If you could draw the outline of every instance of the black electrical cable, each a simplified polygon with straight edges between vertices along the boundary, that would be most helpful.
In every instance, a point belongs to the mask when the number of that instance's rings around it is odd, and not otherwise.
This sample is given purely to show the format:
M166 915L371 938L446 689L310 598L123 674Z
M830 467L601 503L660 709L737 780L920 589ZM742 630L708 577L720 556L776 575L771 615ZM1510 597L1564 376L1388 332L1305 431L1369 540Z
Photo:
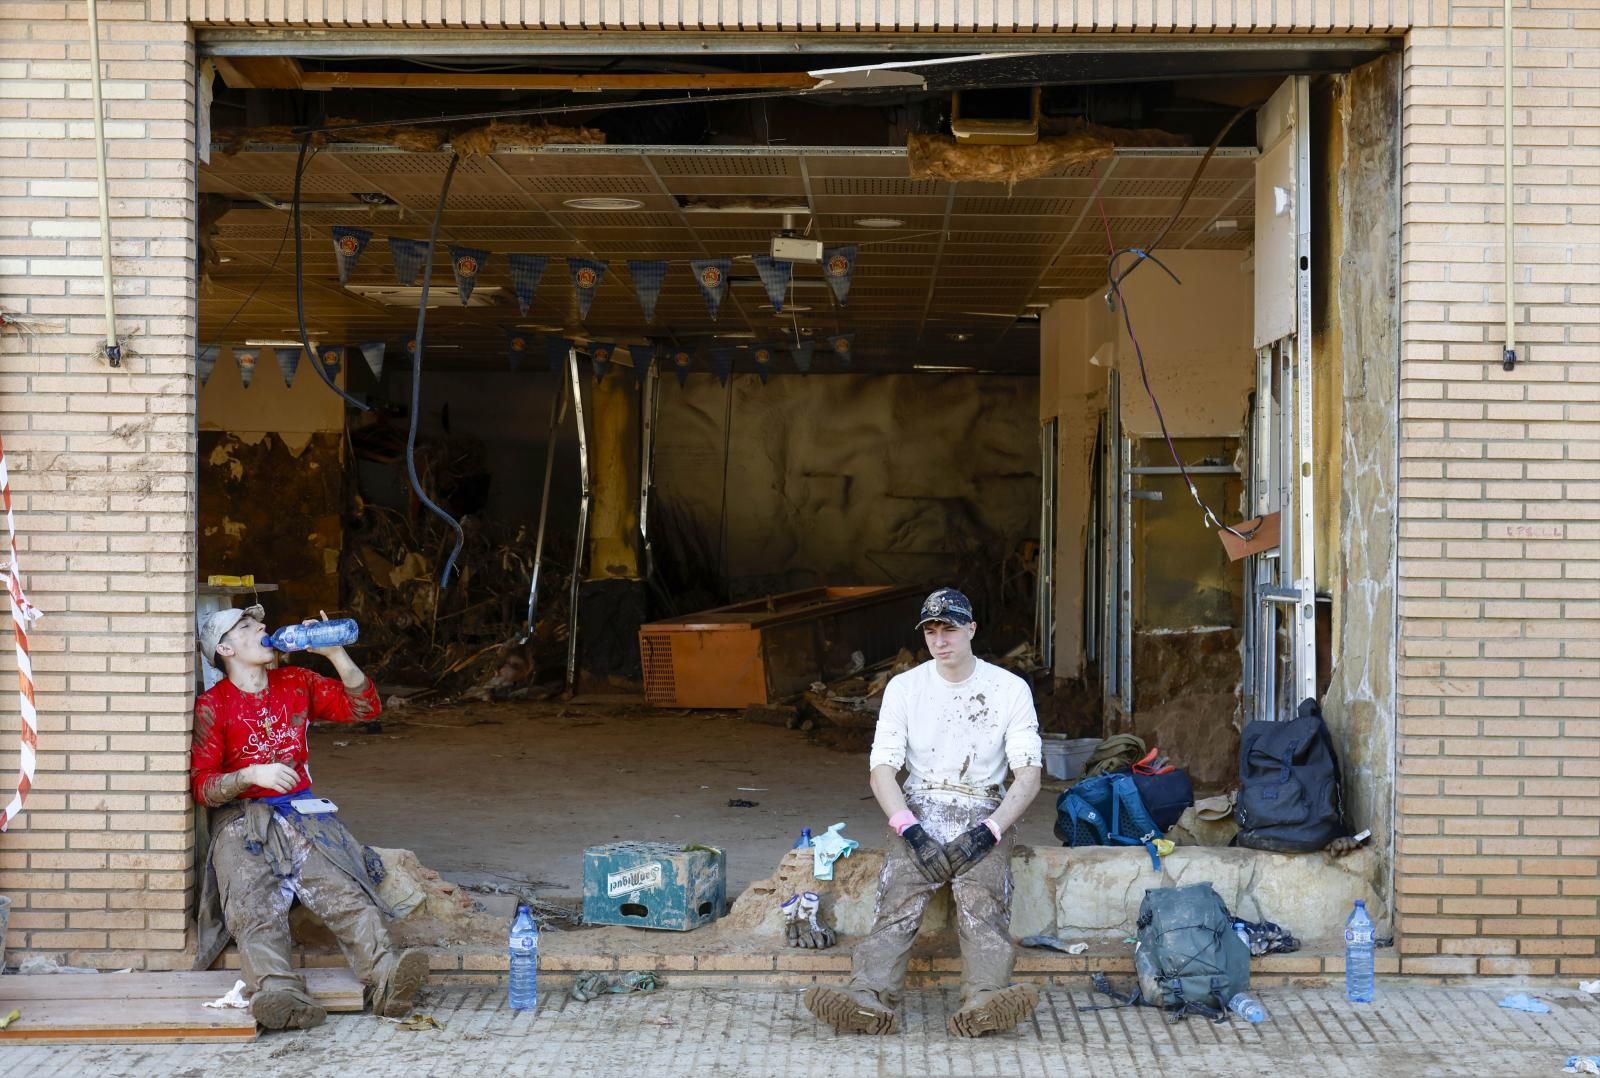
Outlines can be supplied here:
M425 258L412 361L411 405L406 451L407 472L412 489L423 504L455 531L456 541L441 575L440 590L448 587L457 560L464 546L464 530L458 521L432 501L423 489L415 469L415 449L420 408L420 389L424 343L424 333L435 250L442 217L452 180L461 159L459 155L453 153L444 178L430 230Z
M308 162L309 136L303 136L301 142L295 172L291 208L291 224L294 234L294 273L297 322L305 355L310 358L312 368L325 384L349 404L361 411L369 411L369 406L341 389L328 373L312 346L306 324L304 291L303 236L301 225L301 190L305 168Z
M1206 151L1180 198L1180 202L1153 241L1144 248L1113 249L1108 257L1107 273L1109 288L1106 298L1113 309L1120 308L1125 328L1134 347L1143 385L1151 404L1167 448L1185 483L1192 498L1203 511L1205 520L1242 540L1250 540L1260 528L1261 524L1242 532L1225 523L1202 497L1177 449L1150 381L1142 349L1133 327L1129 307L1121 289L1122 282L1147 261L1155 263L1178 284L1183 284L1172 270L1154 256L1154 251L1172 230L1188 203L1207 165L1224 138L1239 120L1261 106L1253 105L1242 108L1223 126ZM1131 254L1137 256L1133 265L1119 274L1117 268L1120 258Z

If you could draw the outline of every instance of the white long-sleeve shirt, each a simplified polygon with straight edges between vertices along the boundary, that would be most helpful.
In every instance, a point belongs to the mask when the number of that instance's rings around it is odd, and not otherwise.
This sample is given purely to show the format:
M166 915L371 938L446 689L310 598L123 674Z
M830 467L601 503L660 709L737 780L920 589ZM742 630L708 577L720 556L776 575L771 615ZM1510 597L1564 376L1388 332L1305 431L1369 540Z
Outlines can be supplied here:
M944 680L932 659L891 679L885 690L870 758L870 767L888 766L909 771L904 791L909 795L997 800L1004 796L1006 772L1025 766L1042 766L1042 746L1031 690L1023 678L979 658L972 674L959 684Z

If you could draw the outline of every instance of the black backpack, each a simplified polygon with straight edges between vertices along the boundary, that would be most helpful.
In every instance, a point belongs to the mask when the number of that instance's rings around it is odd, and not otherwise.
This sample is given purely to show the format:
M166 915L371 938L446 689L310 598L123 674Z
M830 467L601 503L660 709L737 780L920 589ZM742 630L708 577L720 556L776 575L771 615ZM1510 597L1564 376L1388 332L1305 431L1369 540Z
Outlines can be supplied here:
M1324 849L1332 840L1349 835L1344 818L1341 777L1333 742L1315 699L1302 701L1295 719L1288 722L1250 722L1242 733L1240 756L1240 788L1235 813L1241 829L1234 842L1238 846L1283 852L1310 852Z

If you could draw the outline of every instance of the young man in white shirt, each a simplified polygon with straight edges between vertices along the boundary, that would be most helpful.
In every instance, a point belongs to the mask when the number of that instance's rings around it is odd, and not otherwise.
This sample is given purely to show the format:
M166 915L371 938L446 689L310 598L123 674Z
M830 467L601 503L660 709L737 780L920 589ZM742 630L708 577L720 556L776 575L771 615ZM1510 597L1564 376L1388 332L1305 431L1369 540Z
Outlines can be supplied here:
M1011 829L1040 790L1042 745L1030 687L1018 676L975 657L971 647L976 625L969 599L956 589L940 588L925 599L918 624L932 659L892 679L885 690L870 758L870 787L889 820L888 850L878 887L873 930L854 950L852 982L844 989L816 986L804 994L806 1008L840 1032L893 1033L899 1029L897 1007L911 949L928 902L947 882L953 891L962 959L962 1007L947 1023L950 1033L965 1037L1012 1029L1032 1013L1039 999L1033 987L1011 983L1014 949L1009 930ZM908 774L903 791L897 780L902 767ZM1008 768L1014 777L1009 791L1003 785Z

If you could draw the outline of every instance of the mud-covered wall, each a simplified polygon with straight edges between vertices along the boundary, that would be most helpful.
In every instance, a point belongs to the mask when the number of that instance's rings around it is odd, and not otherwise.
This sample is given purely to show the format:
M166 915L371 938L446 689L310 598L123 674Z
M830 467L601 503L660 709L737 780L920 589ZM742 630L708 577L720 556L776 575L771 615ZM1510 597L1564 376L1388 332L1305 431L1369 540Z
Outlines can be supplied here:
M1385 874L1393 867L1388 851L1392 834L1396 713L1395 589L1399 325L1399 160L1400 60L1389 56L1322 83L1313 109L1324 190L1316 220L1316 293L1313 361L1317 369L1319 458L1338 463L1321 471L1318 583L1333 595L1332 670L1324 710L1342 759L1350 821L1354 829L1371 828L1385 852Z
M756 376L734 376L727 467L725 546L722 553L733 594L748 595L829 583L919 583L978 575L999 579L1005 561L1038 535L1039 485L1038 380L1030 377L908 374L902 375L776 375L764 387ZM727 391L709 375L691 375L685 388L669 378L662 387L656 458L657 503L665 515L691 522L699 539L714 558L723 514L724 422ZM1031 579L1016 574L1014 564L1008 600L1031 604Z
M338 568L342 539L344 447L344 406L302 359L292 385L287 385L272 349L262 350L247 388L231 351L224 348L198 399L199 453L199 576L253 574L258 582L277 584L279 591L262 596L270 622L286 621L337 608L340 601Z
M342 538L342 432L309 433L297 450L276 434L242 434L202 430L199 435L199 571L202 578L214 573L254 575L258 583L276 584L279 591L262 596L270 624L284 623L338 608L340 597L338 570Z

